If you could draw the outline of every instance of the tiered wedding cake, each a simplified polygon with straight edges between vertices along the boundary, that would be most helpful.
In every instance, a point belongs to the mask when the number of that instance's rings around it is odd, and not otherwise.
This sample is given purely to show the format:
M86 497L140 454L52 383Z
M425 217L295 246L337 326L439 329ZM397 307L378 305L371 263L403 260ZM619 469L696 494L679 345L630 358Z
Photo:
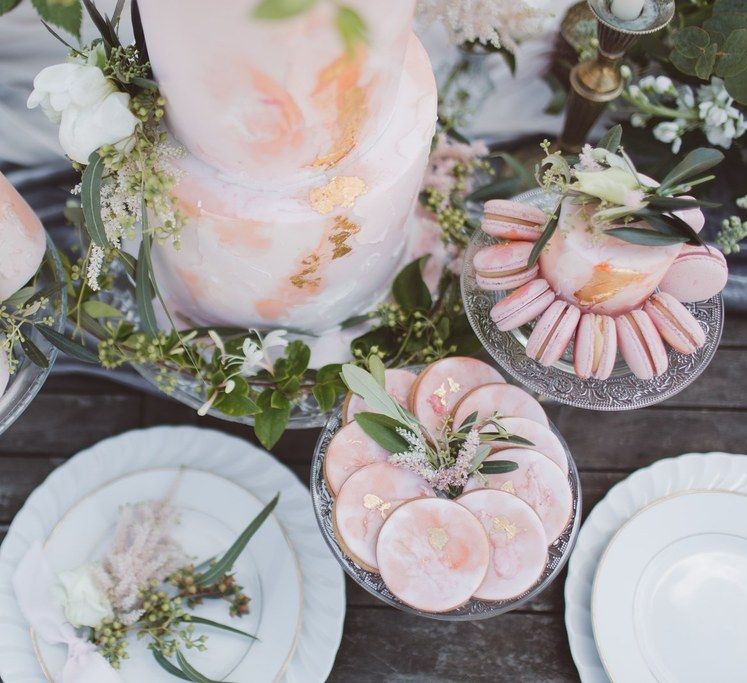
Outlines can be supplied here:
M143 28L155 76L167 101L167 122L172 135L188 150L186 156L174 161L179 179L175 192L187 220L178 250L169 244L156 248L155 259L159 284L173 313L200 324L228 324L251 328L286 327L319 333L366 309L387 291L403 256L409 220L418 194L435 124L437 94L429 58L410 28L415 0L347 0L366 25L367 39L346 48L336 21L338 3L321 0L299 15L285 19L264 20L253 17L254 0L140 0Z

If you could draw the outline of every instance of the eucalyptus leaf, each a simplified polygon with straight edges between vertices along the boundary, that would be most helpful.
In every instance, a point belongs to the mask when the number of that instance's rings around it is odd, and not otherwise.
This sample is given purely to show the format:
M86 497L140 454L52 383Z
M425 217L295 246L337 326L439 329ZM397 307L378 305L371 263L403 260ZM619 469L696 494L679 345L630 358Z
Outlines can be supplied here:
M348 388L363 399L371 411L383 414L406 425L411 424L411 421L401 407L368 372L352 364L344 364L342 368L342 377Z
M196 582L198 586L209 586L213 584L225 575L231 572L236 561L243 551L250 540L276 507L280 494L278 493L251 522L225 554L203 574L197 578Z
M168 673L176 677L186 681L191 681L192 679L187 676L183 671L168 660L160 651L154 649L150 649L156 662Z
M369 371L376 381L382 388L386 389L385 371L385 367L380 358L376 355L371 355L368 360Z
M543 229L542 234L532 248L528 261L528 267L531 268L536 264L545 246L550 240L557 228L559 221L560 205L558 204L555 208L552 214L548 217Z
M176 655L177 661L185 675L192 681L195 683L222 683L208 678L192 667L181 652L180 650L176 650Z
M688 238L684 236L666 234L645 228L620 227L606 230L607 234L629 243L646 246L665 246L684 243L688 241Z
M28 335L24 334L20 341L21 346L25 354L29 359L33 363L39 367L45 369L49 367L49 362L44 354L34 342L30 339Z
M84 225L93 243L102 248L107 248L109 244L101 213L101 185L104 168L104 160L96 150L90 156L85 170L82 175L81 188L81 202L84 218Z
M188 623L198 624L208 626L246 637L253 640L259 640L256 636L247 632L234 628L228 625L205 618L194 615L189 615L189 619L184 621Z
M518 465L516 462L504 460L491 460L489 461L484 461L480 468L480 472L484 475L499 474L511 472L518 469Z
M9 306L17 308L23 306L31 296L33 296L36 290L33 286L28 286L22 288L0 303L5 306Z
M102 301L96 300L90 300L83 303L82 306L83 310L93 318L117 318L122 317L122 312L110 305Z
M709 169L717 165L724 159L724 155L720 151L710 148L698 148L688 153L683 160L674 167L665 177L661 182L660 186L657 190L657 194L666 194L666 190L681 184Z
M73 357L85 362L99 364L99 359L98 354L79 343L63 335L47 325L40 324L35 327L48 341L60 350Z
M125 270L129 277L134 279L136 271L137 265L137 261L135 257L128 253L121 250L118 254L119 259L120 259Z
M135 279L135 296L142 330L151 337L155 337L158 333L158 326L153 305L154 292L152 282L152 275L148 266L149 262L147 253L151 248L151 236L143 231L137 263Z
M408 427L399 421L379 413L365 412L360 412L355 415L355 420L362 430L380 446L391 453L399 453L404 452L410 449L410 444L395 430L399 429L407 429Z

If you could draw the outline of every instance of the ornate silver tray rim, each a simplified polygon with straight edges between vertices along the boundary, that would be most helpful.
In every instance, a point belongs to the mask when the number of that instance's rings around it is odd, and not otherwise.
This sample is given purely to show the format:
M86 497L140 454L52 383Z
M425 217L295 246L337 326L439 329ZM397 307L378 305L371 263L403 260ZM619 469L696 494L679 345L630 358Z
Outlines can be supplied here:
M461 280L462 296L468 320L484 348L499 365L522 384L534 392L570 406L593 410L608 411L636 409L661 402L684 390L704 371L715 355L722 334L724 321L724 308L721 294L705 301L686 305L706 332L706 344L693 355L684 355L668 347L668 368L665 373L650 380L639 380L619 358L612 375L608 380L582 379L573 373L571 352L567 352L559 362L550 367L545 367L525 355L525 345L531 330L531 324L510 332L499 332L489 315L492 306L508 293L483 290L477 285L473 262L474 255L480 248L499 242L481 230L476 230L466 249ZM515 196L513 200L532 204L547 211L553 207L556 199L538 188Z

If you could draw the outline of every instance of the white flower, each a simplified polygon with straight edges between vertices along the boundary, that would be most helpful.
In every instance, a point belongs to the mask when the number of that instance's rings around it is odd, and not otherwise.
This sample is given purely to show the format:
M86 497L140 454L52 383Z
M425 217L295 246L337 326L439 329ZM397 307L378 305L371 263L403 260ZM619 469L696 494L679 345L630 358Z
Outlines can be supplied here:
M91 153L104 145L114 145L131 138L139 121L129 110L130 95L118 91L113 83L98 66L76 62L69 62L44 68L34 79L34 89L26 103L29 108L40 106L50 120L60 125L59 138L62 148L72 160L86 164Z
M626 206L631 198L631 192L640 190L640 184L637 178L630 170L621 168L608 168L600 171L587 171L575 170L576 181L571 187L576 190L618 206Z
M258 343L249 338L245 339L242 346L242 355L224 355L224 361L231 363L236 362L240 363L239 374L248 377L254 376L263 369L272 374L277 353L273 349L286 348L290 342L285 338L287 330L273 330L263 337L257 331Z
M647 117L642 114L638 113L634 113L631 117L630 123L633 127L644 128L648 120Z
M702 122L702 130L710 144L716 145L726 148L730 147L734 139L741 137L747 130L747 126L743 113L733 106L734 101L726 89L722 79L714 77L709 85L701 86L698 90L698 115Z
M687 84L677 88L677 107L680 109L692 109L695 105L695 93L693 93L693 89Z
M605 151L592 148L590 144L585 144L579 156L579 162L577 165L577 169L584 171L599 171L603 168L600 162L604 160L604 154L600 153Z
M660 95L669 95L675 93L675 88L673 83L671 79L665 76L659 76L654 79L653 88L656 93Z
M84 626L97 627L104 619L113 617L112 606L105 593L98 585L95 579L96 566L87 563L74 570L58 573L58 584L53 587L53 595L63 609L67 620L76 628Z
M652 131L655 138L660 141L666 143L672 143L672 152L677 153L681 147L682 141L681 136L684 130L685 122L679 119L672 121L665 121L657 124Z

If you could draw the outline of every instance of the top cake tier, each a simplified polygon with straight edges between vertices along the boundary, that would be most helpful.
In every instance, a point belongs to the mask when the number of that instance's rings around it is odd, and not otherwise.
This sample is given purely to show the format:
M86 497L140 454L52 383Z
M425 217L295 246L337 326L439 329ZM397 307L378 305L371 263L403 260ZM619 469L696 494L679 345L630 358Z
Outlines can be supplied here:
M271 20L254 18L253 10L260 0L222 0L212 3L201 0L139 0L139 4L149 55L159 87L167 100L167 119L171 131L194 155L245 185L257 188L294 185L312 181L328 171L338 172L370 147L389 121L401 76L414 8L414 0L347 0L345 4L360 15L367 29L367 40L347 50L336 22L338 4L329 0L318 0L311 8L292 18Z

